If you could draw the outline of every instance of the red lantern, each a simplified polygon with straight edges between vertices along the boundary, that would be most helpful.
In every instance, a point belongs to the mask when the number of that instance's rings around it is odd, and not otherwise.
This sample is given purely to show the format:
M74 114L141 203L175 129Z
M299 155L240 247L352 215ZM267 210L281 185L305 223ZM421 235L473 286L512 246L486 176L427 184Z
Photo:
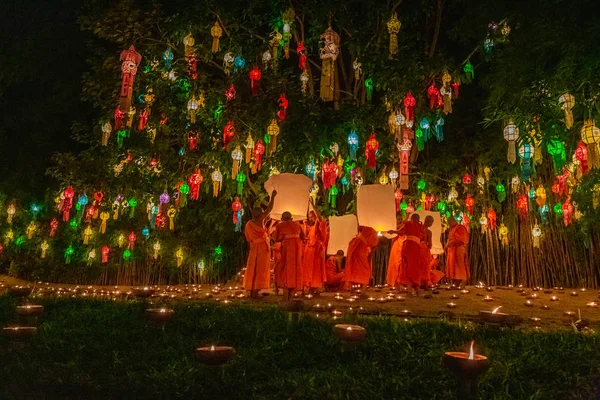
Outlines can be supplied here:
M97 191L99 192L95 192L93 197L96 205L99 205L103 198L103 192L101 191Z
M297 46L297 50L296 50L299 57L299 65L298 65L301 70L305 70L306 68L306 63L307 57L305 53L306 51L304 44L302 42L298 42Z
M488 228L493 231L495 229L496 225L497 217L496 212L492 209L490 209L487 214Z
M239 213L239 212L242 208L242 205L238 197L237 196L232 204L233 216L233 223L236 224L239 222L239 217L238 219Z
M413 207L412 203L409 203L407 207L406 212L407 214L411 214L414 213L414 205Z
M139 115L138 130L143 130L146 126L148 119L148 113L147 109L143 109L140 113Z
M575 151L575 157L579 162L579 166L581 170L582 175L586 174L589 171L588 160L587 148L585 144L581 141L580 141Z
M366 143L365 154L369 168L374 169L376 168L376 153L379 147L379 143L376 138L374 133L372 133Z
M560 193L560 186L558 182L557 182L553 184L551 188L552 191L557 197Z
M96 209L93 205L89 207L88 207L85 213L85 221L88 223L90 223L95 213Z
M227 150L228 146L228 145L235 135L235 128L234 123L233 121L229 121L224 128L224 149Z
M101 250L101 262L103 263L107 263L108 261L108 257L110 250L110 248L106 246L104 246Z
M338 175L338 164L334 161L330 162L326 160L322 165L322 177L324 189L327 190L334 186L335 186Z
M416 105L416 99L411 92L408 92L405 97L403 101L403 102L405 109L405 116L407 121L414 121L414 109Z
M136 238L137 240L136 234L133 232L131 232L128 236L128 240L129 244L128 245L128 249L134 249Z
M435 200L435 196L432 194L431 194L426 197L425 205L425 209L428 211L430 211Z
M465 204L470 215L473 215L474 199L469 195L468 194L465 200Z
M226 101L229 102L235 99L236 95L236 91L234 85L235 84L231 84L229 88L225 93Z
M190 151L194 151L196 149L197 145L197 133L195 132L189 132L188 135L188 141L189 149Z
M128 112L130 108L134 82L137 71L137 67L143 57L136 51L132 45L128 50L125 50L120 53L120 59L122 63L121 69L122 73L122 84L120 92L119 108L124 113ZM118 128L120 127L120 123Z
M262 74L258 67L258 66L255 65L249 74L251 82L251 85L252 95L255 96L258 94L259 84Z
M200 169L196 169L194 173L190 175L190 176L188 180L188 184L190 187L190 191L192 200L196 201L199 197L199 194L200 186L203 181L203 177L202 177Z
M462 179L463 184L468 185L470 185L472 183L472 179L468 173L464 175Z
M403 197L403 195L400 189L398 189L395 191L394 198L395 196L396 210L397 212L400 211L400 204Z
M115 129L120 129L122 125L123 120L125 115L124 111L123 113L118 107L115 111Z
M280 122L284 120L286 117L286 111L288 107L289 102L285 96L286 95L282 93L279 98L278 103L279 110L277 114Z
M261 169L262 158L265 152L265 147L263 141L259 139L255 145L253 150L255 162L258 170L260 171Z
M569 174L569 171L565 169L562 175L561 175L557 177L559 185L559 194L562 195L567 195L568 193L568 187L567 182Z
M517 201L517 208L521 219L525 219L527 216L529 211L528 209L528 205L529 201L527 195L521 195Z
M63 193L63 195L64 199L62 208L63 212L63 221L67 222L69 220L70 216L70 211L73 205L74 189L70 186L68 186L66 190Z
M452 82L453 95L455 99L458 99L459 96L460 82L454 82L453 84Z
M163 113L161 113L160 121L160 125L165 125L167 123L168 119L168 117Z
M54 217L50 223L50 228L49 235L50 237L54 237L59 224L55 217Z
M432 109L437 106L438 106L438 97L441 97L440 90L435 87L435 83L433 83L428 87L427 92L429 97L429 101L430 109Z

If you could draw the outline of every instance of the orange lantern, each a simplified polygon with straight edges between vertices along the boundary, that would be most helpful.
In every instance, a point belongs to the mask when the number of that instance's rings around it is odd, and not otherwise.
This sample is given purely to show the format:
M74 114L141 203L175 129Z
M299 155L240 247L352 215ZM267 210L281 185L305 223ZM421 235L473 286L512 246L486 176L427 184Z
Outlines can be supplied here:
M367 161L369 168L374 169L376 168L376 153L379 147L379 142L378 142L374 133L372 133L366 143L365 155L367 159Z

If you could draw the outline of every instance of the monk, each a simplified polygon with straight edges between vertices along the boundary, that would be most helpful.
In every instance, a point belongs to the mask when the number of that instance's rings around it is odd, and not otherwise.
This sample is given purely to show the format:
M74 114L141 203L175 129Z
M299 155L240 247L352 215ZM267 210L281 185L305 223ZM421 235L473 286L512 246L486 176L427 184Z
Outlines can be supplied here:
M244 289L250 292L250 297L254 298L258 297L259 291L263 289L269 289L270 285L270 261L271 257L269 236L265 227L265 221L272 209L277 192L273 191L270 202L265 210L257 207L252 210L252 220L247 222L244 231L245 237L250 246L244 277Z
M344 254L344 250L338 250L336 254L331 256L327 259L326 266L326 279L325 286L330 290L343 290L344 283L343 285L344 272L343 268Z
M281 256L278 268L280 272L281 286L284 290L284 301L289 301L293 295L294 292L303 289L302 253L303 251L302 242L304 235L299 224L293 221L291 213L286 211L282 215L282 221L276 225L275 232L275 240L281 243Z
M328 231L326 223L315 206L312 198L310 198L310 202L313 209L310 213L305 225L305 230L306 240L303 257L303 264L304 286L311 292L316 292L322 288L326 280L325 263L325 250L324 245L327 239Z
M386 275L386 283L391 286L396 286L400 284L400 275L402 263L402 249L405 238L405 236L397 235L392 242L391 250ZM399 228L402 224L402 219L401 214L397 216L397 227ZM390 231L391 234L396 233L396 231Z
M402 282L413 289L413 294L419 296L419 288L422 284L424 273L421 267L421 240L423 236L423 227L420 221L420 216L417 214L412 214L409 220L405 222L397 233L400 235L407 235L403 243L402 254L402 271L400 275L404 281Z
M448 236L448 241L446 245L446 276L453 281L456 287L461 288L464 281L465 283L468 279L470 275L467 248L469 241L469 234L467 228L461 224L458 224L456 220L451 216L448 220L450 228Z
M421 268L425 273L423 277L424 281L422 286L426 287L435 285L442 279L444 275L442 272L435 269L437 265L437 259L434 259L431 253L432 243L432 233L429 228L433 225L434 219L431 215L427 215L423 223L424 233L421 243Z
M346 266L343 281L352 284L367 285L372 277L372 271L370 255L373 247L377 246L378 242L378 237L377 233L373 228L364 226L360 228L360 231L356 237L349 242L348 251L346 262Z

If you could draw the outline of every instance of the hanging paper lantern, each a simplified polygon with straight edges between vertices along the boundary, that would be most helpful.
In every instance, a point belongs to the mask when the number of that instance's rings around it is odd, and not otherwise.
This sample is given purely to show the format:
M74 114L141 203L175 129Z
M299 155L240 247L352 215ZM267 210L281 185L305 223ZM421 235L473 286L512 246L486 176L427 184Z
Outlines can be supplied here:
M325 160L322 166L322 176L323 186L325 190L332 188L336 183L338 175L338 164L332 161Z
M134 249L135 243L135 242L137 238L136 234L133 232L131 232L128 236L128 249Z
M396 211L400 211L400 203L402 199L403 195L400 189L397 189L394 194L395 201L396 205Z
M254 158L256 166L259 171L261 170L262 162L262 158L265 152L265 146L262 140L259 139L257 143L255 144L254 149Z
M64 197L62 208L63 212L63 221L67 222L69 219L70 215L70 211L73 205L74 192L72 187L68 186L63 193L63 197Z
M107 246L103 246L101 250L101 261L103 264L108 262L108 257L110 250L111 249Z
M498 231L502 246L503 245L504 246L508 245L508 228L502 223Z
M213 39L212 44L211 53L215 53L219 51L219 40L222 35L222 29L218 21L215 21L215 25L211 28L210 32Z
M436 138L438 142L439 142L443 141L444 137L443 131L444 119L444 118L440 116L437 120L435 126Z
M233 121L228 121L228 122L225 126L223 132L223 137L224 149L227 150L230 142L233 138L235 135L235 126Z
M359 138L355 130L352 130L350 134L348 136L347 141L349 145L350 150L349 151L350 159L352 160L356 160L356 152L358 148L359 140Z
M398 170L397 172L393 166L392 169L389 173L389 175L388 175L393 185L395 186L399 175L398 172Z
M374 133L372 133L366 143L365 154L369 168L374 169L376 168L376 153L379 147L379 143L376 138Z
M372 78L369 78L365 80L365 85L367 93L367 101L370 102L371 102L374 88L374 82Z
M297 47L296 52L299 58L299 62L298 66L303 72L306 70L307 66L306 61L307 61L306 50L305 45L301 42L297 42Z
M402 23L398 20L396 12L394 12L390 18L387 23L387 27L389 35L389 58L391 58L398 53L398 40L397 35L399 32Z
M437 204L437 210L442 214L444 214L446 211L447 210L447 206L445 202L441 201Z
M427 91L429 99L429 103L430 109L432 109L436 107L438 103L438 99L440 96L440 92L435 86L435 82L434 82L428 87Z
M245 60L239 55L235 57L234 62L234 71L236 72L239 70L243 69L245 66Z
M225 93L225 97L227 102L230 102L234 100L237 93L234 84L231 84L229 88Z
M417 182L417 188L419 192L420 192L424 191L426 187L426 182L422 179Z
M150 230L146 227L144 227L141 231L142 235L144 236L146 240L148 240L150 236Z
M328 200L332 209L335 209L336 207L336 198L338 194L338 190L336 186L333 186L329 191Z
M27 237L30 241L33 237L33 236L37 229L37 226L34 221L31 221L26 230Z
M154 253L153 251L153 257L156 261L157 258L158 260L159 252L161 248L159 241L158 242L157 240L153 246Z
M411 92L408 92L404 98L403 103L405 108L405 112L406 118L409 121L413 121L415 120L414 109L416 105L416 99Z
M562 206L563 221L565 226L568 226L572 221L573 213L574 209L569 199L568 198Z
M578 165L580 172L577 176L585 175L589 171L588 162L588 158L587 147L581 140L578 144L574 154L574 158L578 161L579 165Z
M538 208L542 224L547 224L548 222L548 220L549 208L547 204L545 204Z
M446 114L452 113L452 90L450 85L448 84L449 85L444 85L440 90L441 98L442 96L443 110L444 114L448 115Z
M80 223L83 216L83 214L85 207L88 203L88 198L86 194L84 192L78 199L76 207L77 211L77 222Z
M56 233L59 224L57 219L56 221L56 218L53 218L50 223L50 228L49 235L50 237L54 237Z
M517 208L521 219L525 219L527 216L529 212L529 201L526 195L521 195L517 201Z
M575 97L568 93L565 93L559 97L559 103L560 103L565 115L565 120L566 128L569 129L573 126L573 122L574 122L572 110L575 104Z
M430 124L429 120L425 117L423 118L422 118L419 125L423 133L424 142L425 141L427 141L429 139L430 135Z
M496 225L497 217L496 212L492 209L490 209L487 214L487 225L489 229L493 231L495 229Z
M236 146L236 148L232 151L231 155L232 161L233 159L232 166L232 179L234 179L235 180L238 174L241 164L243 157L242 150L241 152L240 146Z
M483 44L484 52L487 54L491 53L493 46L493 39L489 37L485 38L487 39L484 39Z
M12 224L13 219L16 212L16 208L14 204L10 204L7 208L7 220L8 224Z
M115 121L115 129L120 129L122 125L123 120L125 116L125 112L121 111L118 107L115 111L114 117Z
M108 142L110 135L112 132L112 128L111 123L107 121L104 125L103 123L101 130L102 130L102 138L101 142L102 146L108 146Z
M244 183L246 180L246 176L243 172L239 172L237 175L236 179L237 183L237 194L240 196L244 195L243 194L243 187Z
M256 64L250 72L249 75L251 82L251 88L252 96L256 96L258 95L259 85L260 79L261 81L262 74L260 70Z
M252 137L251 133L248 133L246 144L244 145L245 149L245 160L246 164L251 162L252 153L254 149L254 141Z
M519 136L519 129L511 119L505 127L503 133L504 138L508 143L508 153L507 158L509 163L514 163L516 160L516 153L515 142Z
M183 260L184 256L183 249L180 248L176 251L175 255L176 259L176 263L177 267L181 267Z
M474 79L474 68L472 64L468 61L467 62L464 66L463 69L468 79L470 80Z
M548 152L552 157L554 172L557 175L561 173L562 169L566 162L566 156L565 147L561 140L553 139L548 142Z
M267 129L267 134L269 135L270 139L270 152L271 154L275 152L277 147L277 137L280 133L280 129L275 119L272 119Z
M539 248L540 246L540 238L542 234L542 231L538 224L537 225L537 221L532 229L533 243L534 248Z
M188 112L188 118L192 124L196 122L196 114L199 107L198 102L195 97L196 96L192 96L192 97L188 102L187 106Z
M457 200L458 196L458 193L454 186L452 187L449 192L448 196L448 200L449 202L453 202Z
M119 106L116 110L120 113L115 112L116 128L120 128L125 112L128 112L131 106L131 101L135 76L137 72L137 68L142 58L140 54L136 52L134 46L130 46L129 50L125 50L120 53L120 61L122 61L121 69L122 75L122 81L119 99Z
M324 40L324 44L320 51L320 57L322 60L320 88L320 96L323 101L334 101L339 95L339 89L336 85L335 72L335 62L339 54L340 44L340 36L330 27L320 36Z
M307 163L305 167L305 171L308 177L314 180L315 178L316 167L313 159L311 157L311 160Z
M49 247L49 244L44 240L40 246L41 250L41 257L43 260L46 256L47 251Z
M71 262L71 258L75 252L74 247L73 249L72 245L69 245L66 249L64 254L65 260L65 264L70 264Z
M487 217L485 215L481 215L479 221L481 228L482 235L483 233L484 235L487 230L488 222L488 221Z
M93 232L89 224L84 230L83 233L83 244L85 245L89 244L89 240L91 237Z
M196 201L199 198L200 186L203 180L200 169L196 169L194 173L191 174L188 180L189 186L191 190L191 196L192 200Z
M528 143L524 143L519 149L518 153L522 163L521 170L522 173L521 180L525 182L529 181L531 177L531 164L530 160L534 155L534 148Z
M506 192L505 188L503 184L500 183L496 185L496 187L497 197L498 201L502 203L506 198Z
M435 201L435 197L433 194L429 194L431 195L426 196L425 205L425 210L430 211L432 208L433 204Z
M600 143L600 129L596 127L594 121L590 120L586 120L581 131L581 139L587 146L588 160L590 168L597 168L600 164L600 152L598 148L598 143Z
M383 185L387 185L389 183L389 179L387 175L385 173L385 167L383 171L379 178L379 183Z
M453 92L453 95L455 99L458 99L459 97L459 92L461 83L457 81L451 84Z
M223 178L219 168L211 174L211 176L213 184L213 197L217 197L221 189L222 181Z
M242 205L238 197L236 197L232 205L233 215L233 224L234 222L236 228L235 229L236 232L241 231L242 215L242 209L243 211Z
M467 195L466 199L465 200L465 205L470 215L473 215L474 199L470 196L472 195Z
M279 98L277 104L279 109L277 113L278 118L279 122L283 121L286 117L287 110L289 103L284 93L282 93Z
M462 180L463 184L467 186L471 184L472 183L472 179L470 175L467 173L463 176Z
M301 92L304 94L306 94L307 85L310 78L307 72L307 70L305 70L301 73L300 77L301 85Z

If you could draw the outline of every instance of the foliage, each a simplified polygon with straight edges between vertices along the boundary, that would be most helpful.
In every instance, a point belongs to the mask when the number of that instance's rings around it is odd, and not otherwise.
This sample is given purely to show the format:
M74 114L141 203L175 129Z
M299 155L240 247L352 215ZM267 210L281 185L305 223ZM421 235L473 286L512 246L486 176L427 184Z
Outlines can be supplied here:
M297 324L290 324L286 316L274 309L258 310L247 307L220 307L213 304L177 304L174 321L163 329L150 326L142 315L147 304L141 302L67 299L40 299L46 309L37 337L17 351L12 350L4 338L0 338L2 362L0 373L3 383L0 393L3 397L84 398L207 398L247 399L296 398L358 399L373 398L446 399L455 397L456 379L442 366L441 357L445 351L463 351L474 338L477 350L491 359L491 369L480 382L482 398L592 398L600 379L597 337L565 332L552 333L486 329L469 324L452 324L442 321L403 322L388 318L350 318L368 329L368 340L355 352L343 353L331 332L331 322L306 317ZM194 347L213 344L233 345L238 352L235 361L223 371L201 366L194 358ZM14 301L3 296L0 300L0 325L10 322Z

